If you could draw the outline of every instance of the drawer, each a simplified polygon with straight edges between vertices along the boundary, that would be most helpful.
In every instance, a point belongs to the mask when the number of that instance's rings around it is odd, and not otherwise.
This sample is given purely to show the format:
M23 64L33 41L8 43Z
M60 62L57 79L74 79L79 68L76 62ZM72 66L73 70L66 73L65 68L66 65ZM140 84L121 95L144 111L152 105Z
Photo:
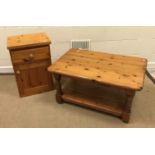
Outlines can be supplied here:
M15 51L11 51L11 55L13 64L21 63L32 62L37 60L41 60L50 58L50 53L49 48L47 45L46 47L42 47L27 49L19 50Z

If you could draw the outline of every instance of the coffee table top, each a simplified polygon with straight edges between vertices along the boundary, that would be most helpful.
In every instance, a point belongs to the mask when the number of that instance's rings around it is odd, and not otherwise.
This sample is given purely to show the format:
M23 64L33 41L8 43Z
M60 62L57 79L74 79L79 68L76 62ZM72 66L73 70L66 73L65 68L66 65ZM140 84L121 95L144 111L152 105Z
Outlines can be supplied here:
M100 52L90 51L75 49L71 49L66 53L61 57L61 58L48 68L49 73L50 72L59 74L84 79L90 80L105 84L136 90L140 90L143 88L144 82L145 72L147 64L147 60L143 58L135 57L120 55L106 53Z

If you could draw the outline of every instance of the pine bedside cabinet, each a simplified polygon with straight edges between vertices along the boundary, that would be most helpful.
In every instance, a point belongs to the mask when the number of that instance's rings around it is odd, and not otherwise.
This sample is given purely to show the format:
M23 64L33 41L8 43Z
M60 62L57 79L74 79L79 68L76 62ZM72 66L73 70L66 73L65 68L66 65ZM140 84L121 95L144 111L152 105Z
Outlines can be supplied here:
M143 87L147 61L146 59L142 58L120 55L113 54L101 52L90 51L74 49L70 49L66 54L64 54L61 58L48 68L49 72L53 73L56 80L56 86L57 90L56 97L58 103L68 102L74 104L97 110L103 112L114 115L121 118L124 122L128 122L130 115L132 102L135 92L141 90ZM64 78L64 77L68 79L65 83L60 79Z
M22 97L27 96L46 91L52 90L53 88L53 82L52 77L53 76L48 73L47 68L51 64L50 45L51 42L46 34L47 33L39 33L35 34L21 35L16 36L12 36L8 37L7 42L7 48L9 49L11 57L13 67L19 92L20 96Z

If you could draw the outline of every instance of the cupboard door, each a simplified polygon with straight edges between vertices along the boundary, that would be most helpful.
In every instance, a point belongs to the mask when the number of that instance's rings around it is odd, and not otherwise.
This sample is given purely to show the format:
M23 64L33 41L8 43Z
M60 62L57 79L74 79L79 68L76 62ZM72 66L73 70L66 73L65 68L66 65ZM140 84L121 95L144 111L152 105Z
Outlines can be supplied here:
M50 90L52 90L53 87L52 76L47 70L47 67L51 64L50 60L45 60L47 61L42 61L34 63L24 64L19 65L15 66L15 72L18 85L20 96L26 96L34 94L39 93Z

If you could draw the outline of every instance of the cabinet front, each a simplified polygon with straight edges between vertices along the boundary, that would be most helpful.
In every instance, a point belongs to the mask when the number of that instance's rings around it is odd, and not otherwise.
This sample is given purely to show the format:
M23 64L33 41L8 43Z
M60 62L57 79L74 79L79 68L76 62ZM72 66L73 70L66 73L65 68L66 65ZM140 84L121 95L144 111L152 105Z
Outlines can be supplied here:
M20 96L25 96L34 94L46 91L51 90L53 86L52 80L52 76L47 72L47 67L51 64L50 60L44 60L46 61L41 61L38 63L39 62L33 63L29 63L17 65L14 66L15 73L19 91L20 92Z

